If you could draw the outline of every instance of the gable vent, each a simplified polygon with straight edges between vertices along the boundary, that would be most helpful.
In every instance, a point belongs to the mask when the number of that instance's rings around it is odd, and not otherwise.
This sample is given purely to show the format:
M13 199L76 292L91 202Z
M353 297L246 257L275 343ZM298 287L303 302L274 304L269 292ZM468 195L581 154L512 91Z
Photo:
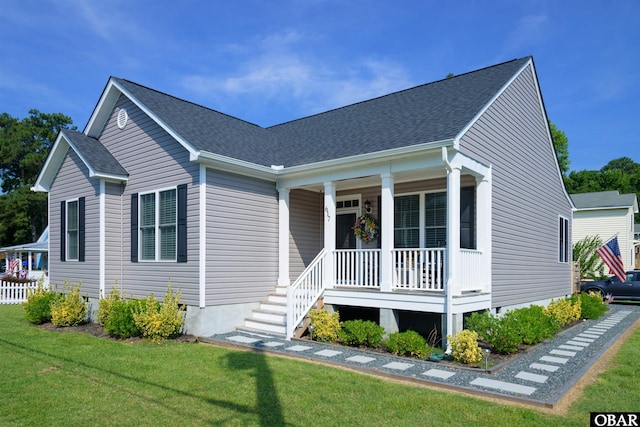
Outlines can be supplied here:
M127 110L123 108L119 110L117 118L117 126L121 129L122 129L126 126L128 119L128 115Z

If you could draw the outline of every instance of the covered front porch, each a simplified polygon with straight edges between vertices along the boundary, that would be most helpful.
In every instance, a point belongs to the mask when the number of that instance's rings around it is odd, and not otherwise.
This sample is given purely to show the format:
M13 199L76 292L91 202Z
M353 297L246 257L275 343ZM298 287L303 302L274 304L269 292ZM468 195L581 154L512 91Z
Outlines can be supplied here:
M279 182L280 231L279 287L287 287L287 337L293 336L293 332L319 297L324 296L326 303L333 304L418 311L444 314L443 332L454 332L457 321L452 318L456 314L490 308L491 282L491 169L449 147L443 146L414 157L399 156L386 162L354 165L349 168L290 177ZM291 200L291 192L301 190L318 194L322 199L321 249L313 261L295 262L310 238L297 238L292 231L291 212L296 210L297 199ZM374 240L360 241L353 236L353 221L365 213L376 219L379 233ZM294 222L301 216L297 212Z

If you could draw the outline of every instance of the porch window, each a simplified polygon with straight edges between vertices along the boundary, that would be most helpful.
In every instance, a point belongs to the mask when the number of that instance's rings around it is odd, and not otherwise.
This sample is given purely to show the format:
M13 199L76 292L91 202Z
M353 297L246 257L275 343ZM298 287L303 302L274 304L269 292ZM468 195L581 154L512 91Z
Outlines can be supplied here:
M140 254L141 260L151 261L158 260L176 260L176 234L177 220L176 189L161 191L150 193L140 195Z
M420 195L416 194L417 195L395 196L394 206L395 210L394 215L394 225L395 223L394 238L396 247L403 248L416 248L420 246Z
M440 192L436 193L429 193L425 194L425 247L430 248L445 247L447 228L446 230L447 217L447 205L446 192Z

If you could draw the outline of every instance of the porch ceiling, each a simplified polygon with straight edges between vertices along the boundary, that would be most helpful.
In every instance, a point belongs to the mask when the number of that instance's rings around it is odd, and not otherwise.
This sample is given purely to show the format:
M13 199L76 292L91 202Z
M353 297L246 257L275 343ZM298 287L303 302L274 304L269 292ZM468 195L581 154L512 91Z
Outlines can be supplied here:
M420 180L425 180L446 177L446 171L444 165L440 168L433 168L395 173L393 175L395 184L406 182L410 182ZM334 181L337 191L381 186L381 179L380 175L371 175L368 176ZM300 188L316 192L324 192L324 183L317 183L300 187Z

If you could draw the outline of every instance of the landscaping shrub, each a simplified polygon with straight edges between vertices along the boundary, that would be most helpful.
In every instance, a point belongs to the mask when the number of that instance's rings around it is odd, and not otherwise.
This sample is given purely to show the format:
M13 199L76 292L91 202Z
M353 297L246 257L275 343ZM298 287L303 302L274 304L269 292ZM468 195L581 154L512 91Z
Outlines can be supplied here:
M511 318L505 316L501 317L492 316L488 311L481 313L473 313L467 320L467 328L477 333L479 338L491 346L496 353L507 354L518 352L518 347L522 342L522 338L519 333L516 322Z
M339 341L346 345L359 347L362 346L376 348L380 346L382 342L382 338L384 334L384 328L371 321L358 320L344 321L341 328L338 332Z
M579 299L573 300L569 298L564 298L557 300L552 300L550 304L544 309L545 314L554 318L560 327L564 326L570 322L579 320L581 317L581 302Z
M310 325L313 326L313 330L312 339L322 342L335 342L338 337L338 330L340 329L339 314L337 311L332 313L326 310L318 309L312 309L309 314L310 318Z
M87 322L87 316L89 309L87 304L81 296L80 291L81 285L79 284L75 287L69 287L68 292L60 299L56 299L51 306L51 322L58 327L63 327L76 326Z
M117 287L113 287L107 297L102 297L99 302L97 320L99 324L104 326L106 322L110 315L112 308L113 304L121 299L121 295L119 290Z
M483 354L481 349L478 344L478 332L467 330L462 330L452 337L451 335L447 335L447 339L451 348L451 356L457 361L466 364L478 364L483 358Z
M504 317L509 319L513 323L515 328L523 343L529 345L538 343L545 339L551 338L560 328L554 318L544 314L543 306L533 305L530 307L515 309L506 313Z
M110 302L109 315L103 325L107 333L111 336L123 338L142 336L142 331L136 324L134 317L134 312L144 312L145 300L134 299L134 300L118 299Z
M390 334L384 344L388 351L396 355L405 356L416 357L424 359L428 356L428 349L426 341L420 334L411 330L403 332L395 332Z
M51 321L51 307L52 303L64 297L59 293L48 290L43 287L43 279L39 280L35 289L27 291L27 301L22 303L22 305L25 311L25 317L30 323L37 324L43 324Z
M171 285L169 285L168 290L164 295L164 300L161 305L152 294L147 297L144 304L134 307L133 313L135 324L142 332L143 337L149 338L156 342L160 342L165 339L174 338L179 335L181 329L184 323L184 315L185 311L184 307L179 305L180 293L174 293Z
M608 308L601 295L594 292L585 293L584 291L579 294L575 294L571 297L572 301L579 300L581 308L581 319L597 319L606 312Z

